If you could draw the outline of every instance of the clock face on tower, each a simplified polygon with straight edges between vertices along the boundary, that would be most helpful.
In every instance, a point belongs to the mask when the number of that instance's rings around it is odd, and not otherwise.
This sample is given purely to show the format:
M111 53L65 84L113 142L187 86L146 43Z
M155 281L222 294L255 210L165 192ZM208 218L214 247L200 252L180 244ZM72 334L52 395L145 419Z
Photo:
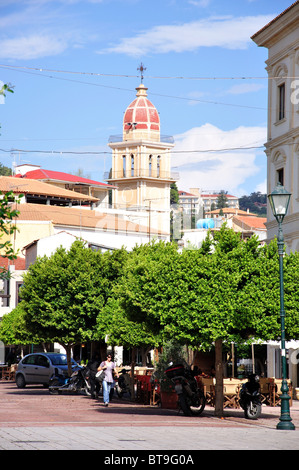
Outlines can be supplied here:
M146 194L147 194L146 199L147 199L151 200L153 205L156 206L164 206L165 203L164 198L164 192L162 188L156 187L150 187L152 188L148 188Z
M133 190L130 188L124 188L121 192L121 197L123 202L127 203L131 203L133 199Z

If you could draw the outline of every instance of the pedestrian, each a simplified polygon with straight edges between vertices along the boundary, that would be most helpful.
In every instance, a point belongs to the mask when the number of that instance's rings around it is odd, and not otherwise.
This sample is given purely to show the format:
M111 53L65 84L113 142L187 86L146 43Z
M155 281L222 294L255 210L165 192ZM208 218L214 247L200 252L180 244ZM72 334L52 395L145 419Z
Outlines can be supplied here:
M99 382L96 378L96 374L101 361L98 354L95 354L92 358L88 363L86 369L87 369L86 374L86 378L89 379L90 384L91 398L94 399L99 395L100 390L100 386Z
M118 374L115 370L115 364L116 363L112 362L112 358L111 354L108 354L107 357L106 361L103 361L98 368L98 371L104 370L105 372L105 376L102 383L103 389L103 397L104 405L108 407L109 401L109 397L111 389L111 387L114 381L113 375L113 371L115 371L115 374L118 378Z

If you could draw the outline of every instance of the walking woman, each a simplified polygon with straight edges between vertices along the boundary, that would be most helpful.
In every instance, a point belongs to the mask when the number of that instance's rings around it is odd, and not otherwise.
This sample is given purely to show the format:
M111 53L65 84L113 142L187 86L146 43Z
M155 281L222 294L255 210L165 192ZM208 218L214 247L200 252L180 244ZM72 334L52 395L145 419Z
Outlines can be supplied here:
M115 374L118 378L118 374L115 370L115 364L116 363L112 362L112 358L111 354L108 354L107 357L106 361L103 361L98 368L98 371L104 370L105 371L105 375L104 379L102 383L103 389L103 397L104 405L108 407L109 401L109 396L111 388L111 384L112 385L114 380L113 375L113 371L115 371Z

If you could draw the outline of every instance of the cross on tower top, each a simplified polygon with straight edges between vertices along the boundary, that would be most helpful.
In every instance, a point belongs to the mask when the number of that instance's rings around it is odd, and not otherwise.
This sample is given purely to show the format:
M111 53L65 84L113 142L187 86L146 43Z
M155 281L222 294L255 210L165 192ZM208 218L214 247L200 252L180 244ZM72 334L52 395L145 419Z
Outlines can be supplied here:
M146 69L142 63L142 61L140 65L137 69L139 72L140 70L141 79L141 83L143 83L143 77L144 79L143 73Z

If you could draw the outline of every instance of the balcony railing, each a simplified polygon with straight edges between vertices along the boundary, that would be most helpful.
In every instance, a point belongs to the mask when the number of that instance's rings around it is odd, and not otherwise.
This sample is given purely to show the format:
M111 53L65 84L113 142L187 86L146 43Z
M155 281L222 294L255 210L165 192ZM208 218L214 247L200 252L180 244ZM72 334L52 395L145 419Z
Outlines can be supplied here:
M179 180L179 172L164 172L160 170L159 173L157 171L146 169L136 169L128 171L124 173L123 171L117 172L104 172L104 180L114 179L139 178L141 177L146 178L150 178L169 179L174 181Z
M109 136L108 143L112 143L121 142L125 141L126 139L123 138L123 135L119 134L120 135L113 135ZM168 143L172 144L174 143L174 139L173 136L165 135L161 135L159 141L162 143ZM148 139L143 139L146 140Z

